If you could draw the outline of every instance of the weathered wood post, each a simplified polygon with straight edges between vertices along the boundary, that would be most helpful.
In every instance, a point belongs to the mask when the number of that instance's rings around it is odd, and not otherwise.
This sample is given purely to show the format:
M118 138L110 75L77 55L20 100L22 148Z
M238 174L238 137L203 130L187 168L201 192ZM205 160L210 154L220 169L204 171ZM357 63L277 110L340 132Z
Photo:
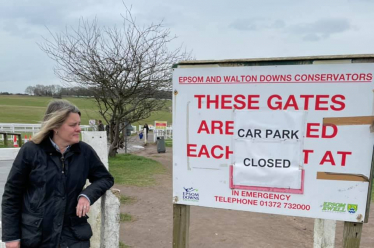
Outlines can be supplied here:
M4 146L7 147L8 147L8 137L6 133L3 133L4 139Z
M343 241L343 247L346 248L358 248L360 247L361 235L362 231L363 223L348 222L344 222Z
M361 237L363 225L363 223L348 222L344 222L343 241L343 247L346 248L359 248L360 246ZM370 210L371 197L373 180L374 166L374 148L373 151L372 161L369 179L368 192L366 210L364 223L367 223L368 221ZM373 132L374 131L373 126L374 122L370 128L371 132Z
M22 145L22 139L21 134L17 134L18 138L18 139L17 143L18 141L18 146L21 147Z
M10 135L17 136L18 138L17 142L19 147L23 146L22 145L22 141L21 134L19 133L14 133L0 132L0 134L2 134L4 138L4 146L7 147L8 145L8 135Z
M343 247L346 248L359 248L360 246L363 223L349 222L344 222L343 241ZM369 180L367 202L365 213L365 218L364 223L367 223L369 218L372 189L372 188L374 173L374 150L373 148L373 152L371 168L369 178ZM373 122L370 128L371 132L374 132L374 124Z
M188 205L174 204L173 207L173 248L188 248L189 246L189 236L190 214L190 206Z

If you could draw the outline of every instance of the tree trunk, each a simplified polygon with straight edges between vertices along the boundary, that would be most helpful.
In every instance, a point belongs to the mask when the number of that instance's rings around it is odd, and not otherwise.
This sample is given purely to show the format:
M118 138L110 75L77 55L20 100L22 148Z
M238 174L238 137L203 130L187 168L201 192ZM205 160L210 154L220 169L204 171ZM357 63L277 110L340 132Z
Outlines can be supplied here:
M119 147L121 148L125 148L125 138L126 128L122 123L121 126L120 135L121 133L123 134L118 136L120 136L119 143ZM126 150L125 153L127 153Z
M127 131L126 129L124 133L125 137L124 135L125 139L124 142L125 140L125 154L127 154L128 144L128 140Z
M110 158L111 157L115 157L116 156L117 150L113 145L114 144L111 144L109 150L108 154Z
M117 122L113 125L112 123L111 128L112 131L114 127L114 133L113 135L111 131L111 133L113 138L108 152L110 157L115 157L117 153L118 146L119 140L119 123L118 119Z
M115 131L114 126L112 120L110 126L109 131L110 143L113 143L114 135L113 136L114 133L114 129Z

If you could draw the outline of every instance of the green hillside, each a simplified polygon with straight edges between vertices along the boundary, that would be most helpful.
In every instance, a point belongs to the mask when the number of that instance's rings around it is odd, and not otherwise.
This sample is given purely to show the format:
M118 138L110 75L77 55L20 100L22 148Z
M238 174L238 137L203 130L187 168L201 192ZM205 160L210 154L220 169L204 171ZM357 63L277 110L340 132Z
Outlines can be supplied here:
M24 96L0 96L0 123L25 123L34 124L39 123L42 118L48 104L53 99L50 97ZM99 113L96 104L93 99L87 98L67 97L66 99L74 104L81 110L82 116L82 125L88 125L88 119L102 119ZM152 124L155 120L162 121L166 121L171 124L172 118L170 111L159 111L152 114L152 116L144 120L142 120L137 123L133 123L133 125L137 125L147 123ZM171 106L171 100L169 106Z

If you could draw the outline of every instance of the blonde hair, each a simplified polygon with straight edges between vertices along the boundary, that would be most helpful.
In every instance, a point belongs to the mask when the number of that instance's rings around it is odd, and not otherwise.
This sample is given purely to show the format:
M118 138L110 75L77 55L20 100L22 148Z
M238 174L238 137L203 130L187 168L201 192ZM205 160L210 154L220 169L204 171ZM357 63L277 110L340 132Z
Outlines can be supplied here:
M54 100L49 103L43 119L40 131L31 139L36 144L40 144L44 139L52 134L54 129L58 129L65 122L68 117L70 113L77 113L81 116L79 109L68 101L66 100Z

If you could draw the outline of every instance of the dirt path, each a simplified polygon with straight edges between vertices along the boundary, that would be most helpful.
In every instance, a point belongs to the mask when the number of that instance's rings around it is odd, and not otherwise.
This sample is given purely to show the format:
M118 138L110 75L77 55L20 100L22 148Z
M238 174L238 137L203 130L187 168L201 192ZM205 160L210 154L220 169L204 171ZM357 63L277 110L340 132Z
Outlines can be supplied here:
M190 238L190 248L246 248L250 247L265 248L313 247L313 231L314 219L265 214L200 207L191 207ZM158 154L154 145L149 145L144 149L136 151L135 154L151 158L163 164L167 170L166 174L155 176L158 184L152 187L134 187L114 186L121 190L121 194L138 198L134 204L121 206L121 212L130 214L135 217L134 221L121 224L120 241L134 248L168 248L172 246L172 149L168 147L166 153ZM372 205L369 223L364 225L361 244L361 248L374 248L374 209ZM337 222L336 247L342 247L343 222Z

